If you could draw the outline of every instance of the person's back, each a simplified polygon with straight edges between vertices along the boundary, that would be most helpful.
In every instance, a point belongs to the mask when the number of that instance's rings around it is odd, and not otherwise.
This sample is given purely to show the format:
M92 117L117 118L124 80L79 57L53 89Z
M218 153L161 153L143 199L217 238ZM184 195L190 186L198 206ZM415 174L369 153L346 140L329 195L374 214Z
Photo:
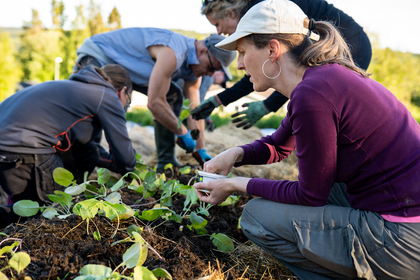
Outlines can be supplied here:
M91 67L86 67L78 73L74 74L67 80L45 82L34 86L29 87L16 93L0 103L0 151L31 154L44 154L65 152L71 149L72 145L76 143L82 145L88 143L104 129L122 173L131 168L135 154L132 149L117 147L117 143L129 140L126 134L124 109L112 85L106 81ZM125 128L125 132L119 130ZM128 167L127 162L131 162Z
M286 130L293 129L297 148L297 156L306 160L299 165L300 173L299 183L301 188L320 195L322 190L327 191L334 181L346 183L351 205L355 208L379 212L383 214L406 215L420 215L420 206L410 210L413 201L420 201L420 192L416 198L412 193L408 197L406 192L411 192L410 185L420 180L420 126L403 104L388 90L376 81L362 76L337 64L333 64L307 69L302 81L291 94L288 116L282 124ZM314 139L324 139L318 145L319 149L308 149ZM323 197L328 199L328 192Z

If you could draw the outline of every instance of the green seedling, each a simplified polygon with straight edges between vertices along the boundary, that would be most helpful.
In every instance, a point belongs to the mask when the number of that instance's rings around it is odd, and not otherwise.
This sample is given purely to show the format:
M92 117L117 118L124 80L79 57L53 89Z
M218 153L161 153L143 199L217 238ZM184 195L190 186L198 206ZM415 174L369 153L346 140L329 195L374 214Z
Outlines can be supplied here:
M17 247L21 245L22 240L21 239L11 238L6 238L6 239L1 242L0 241L0 246L5 242L9 241L16 240L12 245L8 246L1 247L0 252L0 256L2 256L6 254L10 254L12 256L11 257L8 261L8 265L0 269L0 279L2 280L6 280L10 279L1 271L3 271L7 269L13 269L17 271L18 275L29 265L30 261L30 257L27 253L23 252L17 252L16 254ZM15 279L14 277L11 279Z
M179 118L178 125L178 130L181 126L183 121L187 119L190 115L191 114L190 101L189 99L185 99L183 103L182 110Z
M234 245L232 239L227 236L227 235L220 233L217 234L213 233L210 237L210 238L215 246L221 251L226 253L230 252L234 249Z

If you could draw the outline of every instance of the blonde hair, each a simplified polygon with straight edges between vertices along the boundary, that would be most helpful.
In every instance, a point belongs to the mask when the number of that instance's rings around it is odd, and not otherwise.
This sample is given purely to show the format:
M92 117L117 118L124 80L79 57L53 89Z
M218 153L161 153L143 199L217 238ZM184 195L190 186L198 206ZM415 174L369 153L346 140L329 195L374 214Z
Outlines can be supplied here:
M201 10L202 15L206 15L211 14L214 18L221 19L227 17L229 11L234 12L236 16L240 19L247 11L251 6L251 0L229 0L231 1L223 0L212 1L207 3L207 5L203 6Z
M311 32L316 31L320 36L319 41L315 42L313 41L307 36L299 34L252 34L246 37L249 40L259 49L265 48L271 39L275 39L283 43L289 47L292 58L298 63L305 66L319 66L331 63L336 63L356 72L365 77L369 76L365 71L357 66L353 61L351 53L347 44L339 32L331 23L324 21L312 21L313 28ZM304 23L304 27L308 28L309 24L309 20L307 18Z

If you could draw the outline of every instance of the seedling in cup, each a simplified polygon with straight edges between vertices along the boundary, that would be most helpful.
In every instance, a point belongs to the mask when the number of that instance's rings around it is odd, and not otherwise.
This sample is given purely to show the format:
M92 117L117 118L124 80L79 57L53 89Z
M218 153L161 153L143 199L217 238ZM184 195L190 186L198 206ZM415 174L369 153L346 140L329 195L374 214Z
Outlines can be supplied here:
M221 175L215 174L202 171L198 171L198 176L199 182L206 182L219 179L223 179L227 177L223 175ZM205 189L199 189L199 191L207 194L208 196L209 194L211 192Z

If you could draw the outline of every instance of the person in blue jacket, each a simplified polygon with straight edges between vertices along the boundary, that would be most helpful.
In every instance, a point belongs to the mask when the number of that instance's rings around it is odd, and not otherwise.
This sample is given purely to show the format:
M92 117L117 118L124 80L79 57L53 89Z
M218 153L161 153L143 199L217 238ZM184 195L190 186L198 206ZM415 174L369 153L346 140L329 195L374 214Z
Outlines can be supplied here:
M157 154L157 170L163 170L166 165L170 163L174 166L181 166L175 155L175 143L179 144L185 150L192 153L204 162L212 158L205 150L204 135L204 121L196 122L189 116L187 128L184 124L178 125L178 118L181 112L184 97L190 99L191 109L199 105L199 89L202 75L211 75L218 70L222 70L231 78L228 67L235 57L235 52L227 51L216 48L214 45L226 37L213 34L202 40L187 37L169 30L154 28L126 28L103 33L97 34L85 40L83 44L77 51L78 56L77 63L83 65L89 62L99 66L113 63L121 65L128 70L133 84L133 89L148 96L148 106L154 117L155 139ZM192 137L190 131L196 128L200 129L200 137L195 141ZM183 89L175 82L180 79L184 80Z
M53 170L58 167L64 167L72 173L78 183L82 183L85 172L91 173L97 165L122 174L134 170L136 163L136 153L127 132L124 107L130 102L132 87L129 73L121 65L109 65L99 68L90 65L73 74L67 80L51 81L28 87L0 102L0 184L13 203L26 199L35 200L41 203L48 201L47 195L62 188L53 181ZM20 218L12 210L12 205L0 206L0 229ZM94 140L103 131L109 144L109 153Z
M315 20L319 20L330 21L339 29L350 48L354 62L363 70L367 70L371 60L372 52L371 45L368 37L361 26L351 17L325 0L290 0L298 5L307 16ZM218 34L226 34L230 35L235 32L238 22L247 11L254 5L264 0L203 0L203 5L200 13L206 16L210 23L216 27ZM276 90L266 100L243 104L244 110L233 115L233 123L237 123L237 127L243 127L243 129L247 129L254 125L257 121L270 112L275 112L289 100L289 99ZM225 106L249 94L254 90L248 76L245 76L233 86L215 96L208 99L201 103L192 113L193 118L198 119L204 119L209 116L214 109L221 105Z

